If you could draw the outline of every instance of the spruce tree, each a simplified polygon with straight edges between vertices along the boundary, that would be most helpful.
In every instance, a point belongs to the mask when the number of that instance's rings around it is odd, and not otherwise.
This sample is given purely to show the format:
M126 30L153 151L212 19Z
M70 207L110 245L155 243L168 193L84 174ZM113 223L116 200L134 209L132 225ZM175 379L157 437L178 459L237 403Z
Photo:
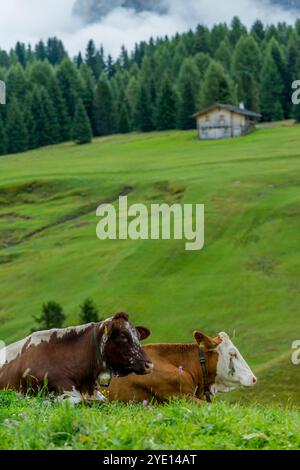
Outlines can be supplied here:
M201 109L206 108L216 103L227 104L234 104L236 101L235 93L232 82L226 73L222 65L214 61L212 61L205 75L203 83L200 91L199 100L199 108Z
M177 112L177 97L170 78L166 76L163 81L160 89L158 94L156 107L155 114L155 122L157 130L167 130L176 128Z
M27 142L28 138L27 131L23 115L20 109L20 105L18 100L13 96L8 105L7 116L6 132L7 140L7 147L8 153L15 153L22 152L28 149Z
M32 93L30 107L32 123L32 133L30 137L30 145L35 148L52 144L59 142L60 138L59 126L56 113L53 105L47 92L44 87L35 86Z
M79 77L78 71L72 62L68 59L64 59L57 69L57 78L61 92L66 104L68 114L71 119L73 119L75 114L77 100L81 96L82 92L81 83Z
M80 99L77 105L74 119L73 132L73 138L76 143L80 145L90 143L92 140L92 131L89 119L82 101Z
M32 64L29 67L27 71L28 75L29 75L30 85L33 86L36 84L40 86L44 86L48 91L54 74L53 68L46 59L45 61L41 62L36 61Z
M149 132L154 129L153 118L153 110L149 95L148 90L143 82L140 86L138 95L137 104L137 111L138 127L140 131L145 132Z
M263 22L260 20L256 20L253 25L251 29L251 33L255 40L259 43L263 41L265 37L265 28Z
M220 62L223 66L227 74L231 72L232 62L232 52L230 43L227 37L221 42L221 43L219 47L216 52L214 57L216 61Z
M179 98L178 121L178 127L182 129L193 129L195 126L195 119L191 116L195 113L196 109L197 96L200 88L200 74L196 65L193 59L186 59L183 63L179 73L178 84Z
M109 82L106 76L102 74L99 80L96 88L95 101L96 123L96 135L100 136L112 134L115 130L115 113L113 97L111 87Z
M132 76L129 81L127 88L125 92L125 96L129 107L129 112L131 121L131 125L132 129L138 129L138 120L137 109L139 90L139 85L138 81L135 76Z
M295 122L300 123L300 104L296 105L293 105L292 110L291 117L292 117L297 121Z
M247 30L245 26L242 23L239 17L235 16L232 21L231 24L231 29L229 35L230 41L233 47L234 46L238 43L238 42L242 36L247 34Z
M53 105L56 116L59 132L59 142L63 142L69 140L71 137L72 127L72 123L70 117L69 117L66 103L61 91L59 84L56 77L52 77L52 80L49 89L50 96L52 100Z
M43 145L54 144L59 143L61 139L60 138L60 131L59 124L57 116L54 105L47 90L42 86L40 91L41 99L41 104L43 108L43 113L45 116L45 132L47 136L45 136L45 140Z
M84 302L82 306L80 306L80 311L79 318L81 323L84 324L93 323L97 323L100 321L99 317L99 313L97 307L95 303L92 299L88 298Z
M56 302L52 301L42 305L42 312L40 317L33 316L34 320L38 323L38 330L49 330L55 328L62 328L63 324L66 319L66 317L60 304ZM32 332L36 331L34 328Z
M3 120L1 114L0 115L0 155L2 155L6 154L7 148L7 144L6 133Z
M264 121L271 121L277 119L279 115L283 115L282 102L282 98L283 86L282 78L279 70L272 55L269 49L265 58L264 63L262 70L261 77L261 109Z
M32 92L28 92L26 96L24 103L24 121L26 126L27 132L27 146L29 150L32 149L36 148L38 145L36 137L35 122L33 117L31 105L32 101Z
M94 77L90 68L86 64L82 64L80 68L80 75L83 81L83 93L82 97L84 105L92 127L93 135L97 134L96 108L95 103L95 90L96 86Z
M273 58L276 65L280 77L281 95L277 98L280 103L284 114L284 117L288 117L290 106L289 107L290 101L290 84L286 84L286 72L287 74L286 66L286 62L285 51L278 42L275 38L272 38L268 46L268 49Z
M18 63L9 68L6 79L6 86L8 94L8 98L11 96L15 96L21 104L24 99L28 90L28 82L24 70L21 65Z
M233 74L235 81L237 84L237 90L238 100L244 103L247 109L257 112L260 112L259 88L259 75L261 68L261 54L255 39L251 36L242 36L236 46L233 58Z
M128 107L127 103L124 101L121 106L119 115L119 119L118 132L121 133L121 134L130 132L130 120L129 116Z

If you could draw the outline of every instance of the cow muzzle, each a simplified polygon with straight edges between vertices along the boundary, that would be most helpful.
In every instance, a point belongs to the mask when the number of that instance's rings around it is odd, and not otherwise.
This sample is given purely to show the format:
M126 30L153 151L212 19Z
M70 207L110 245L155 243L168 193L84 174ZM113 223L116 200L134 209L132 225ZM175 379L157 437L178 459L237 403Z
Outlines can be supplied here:
M142 366L135 369L134 373L137 375L147 375L151 373L153 371L154 367L153 363L150 361L146 361Z

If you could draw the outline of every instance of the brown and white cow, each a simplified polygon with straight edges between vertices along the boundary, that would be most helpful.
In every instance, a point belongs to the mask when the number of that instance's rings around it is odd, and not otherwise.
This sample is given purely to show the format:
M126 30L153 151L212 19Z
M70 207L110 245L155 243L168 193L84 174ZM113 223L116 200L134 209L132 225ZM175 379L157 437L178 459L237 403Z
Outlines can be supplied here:
M160 344L148 345L143 348L145 352L150 358L154 365L153 371L150 375L143 377L130 376L126 378L113 378L108 391L108 397L110 401L134 402L153 401L163 403L171 397L185 397L189 398L197 403L202 404L204 399L211 401L211 397L218 392L228 392L242 386L251 387L258 383L256 378L243 358L226 333L221 333L214 339L207 336L200 332L195 332L194 337L197 344Z
M102 402L104 398L100 393L94 396L96 384L110 379L111 375L124 376L132 373L141 374L151 373L153 366L151 361L140 345L140 340L146 339L150 335L150 331L143 327L134 327L129 321L128 315L124 313L119 313L103 322L68 328L37 332L24 339L1 350L0 377L0 389L12 389L22 392L29 390L35 391L46 384L49 391L58 394L74 403L80 402L84 397L97 399Z

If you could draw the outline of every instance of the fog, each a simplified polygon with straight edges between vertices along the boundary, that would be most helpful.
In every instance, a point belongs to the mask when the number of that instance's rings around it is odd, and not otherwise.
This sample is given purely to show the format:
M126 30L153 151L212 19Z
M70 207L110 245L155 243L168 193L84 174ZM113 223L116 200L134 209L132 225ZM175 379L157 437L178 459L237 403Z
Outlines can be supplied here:
M93 24L87 24L83 16L74 16L72 12L75 0L9 0L0 0L0 48L7 49L14 46L17 41L34 44L40 39L45 39L55 35L62 39L71 56L84 49L89 38L93 38L97 45L103 44L106 52L117 57L122 43L131 49L136 41L147 40L151 36L173 35L177 32L182 32L194 27L200 22L210 26L216 23L225 21L230 22L233 16L238 15L248 27L258 18L267 23L282 21L293 23L297 15L291 11L284 10L279 7L270 5L268 0L264 2L256 0L214 0L167 0L169 3L167 15L154 12L137 12L132 9L115 8L109 14Z

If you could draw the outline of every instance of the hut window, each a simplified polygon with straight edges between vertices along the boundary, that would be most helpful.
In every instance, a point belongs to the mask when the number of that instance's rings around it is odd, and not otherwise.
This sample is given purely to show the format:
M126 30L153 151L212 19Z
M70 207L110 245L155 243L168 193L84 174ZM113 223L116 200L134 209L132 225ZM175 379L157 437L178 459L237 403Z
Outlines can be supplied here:
M225 117L222 113L220 116L220 122L223 123L225 122Z

